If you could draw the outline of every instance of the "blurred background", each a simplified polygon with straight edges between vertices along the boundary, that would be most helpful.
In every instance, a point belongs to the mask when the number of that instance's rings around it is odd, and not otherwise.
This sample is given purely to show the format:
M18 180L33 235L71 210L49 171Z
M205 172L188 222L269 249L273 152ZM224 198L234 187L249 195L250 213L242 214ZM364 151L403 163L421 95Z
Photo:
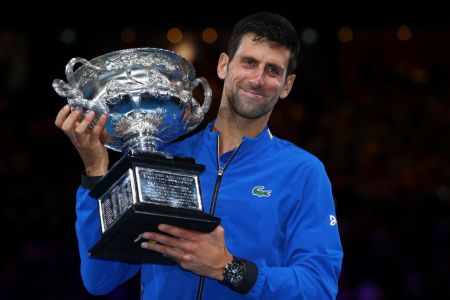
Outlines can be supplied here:
M450 299L450 135L450 20L443 9L406 11L401 10L341 8L325 10L317 8L294 8L290 5L253 7L249 5L206 4L202 7L176 2L153 8L121 8L120 12L104 10L100 12L80 9L68 14L59 13L47 18L36 12L33 17L19 18L20 11L3 12L0 29L0 171L2 195L0 218L2 253L0 257L0 294L2 299L139 299L138 277L133 279L108 296L94 297L88 294L81 283L75 230L75 191L80 181L81 161L67 138L54 125L55 115L66 102L50 86L54 78L65 79L64 67L72 57L92 58L115 50L138 47L160 47L174 50L193 62L198 75L206 77L213 89L213 105L204 123L213 119L218 108L222 83L216 76L216 62L236 21L249 13L266 10L282 14L293 22L302 40L301 54L295 85L288 99L280 101L272 116L269 126L275 135L290 140L319 157L324 163L333 185L344 256L338 300L408 299ZM113 160L119 155L112 153Z

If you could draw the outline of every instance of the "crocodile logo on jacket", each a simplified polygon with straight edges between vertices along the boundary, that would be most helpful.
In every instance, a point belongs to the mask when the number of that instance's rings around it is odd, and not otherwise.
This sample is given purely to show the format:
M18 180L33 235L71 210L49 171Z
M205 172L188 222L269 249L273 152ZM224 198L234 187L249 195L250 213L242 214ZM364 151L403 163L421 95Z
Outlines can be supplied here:
M272 191L270 190L265 190L265 186L255 186L252 190L252 195L259 197L270 197Z

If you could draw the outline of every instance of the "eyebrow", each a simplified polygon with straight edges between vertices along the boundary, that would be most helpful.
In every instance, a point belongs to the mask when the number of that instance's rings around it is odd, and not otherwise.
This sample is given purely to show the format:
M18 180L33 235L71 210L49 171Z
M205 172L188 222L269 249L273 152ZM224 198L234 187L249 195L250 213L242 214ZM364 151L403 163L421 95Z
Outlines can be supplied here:
M284 67L274 63L267 63L266 66L275 68L282 72L287 69ZM241 62L243 60L249 59L259 63L260 61L252 56L247 55L243 55L241 58Z

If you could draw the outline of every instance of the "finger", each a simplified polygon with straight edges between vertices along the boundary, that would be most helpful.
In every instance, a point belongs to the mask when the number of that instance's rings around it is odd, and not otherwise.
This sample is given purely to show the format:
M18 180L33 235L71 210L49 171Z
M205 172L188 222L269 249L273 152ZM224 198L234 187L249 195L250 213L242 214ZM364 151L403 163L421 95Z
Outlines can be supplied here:
M63 123L61 127L62 130L66 132L68 132L72 130L77 122L82 112L82 110L81 108L77 108L70 113Z
M220 236L224 236L225 235L225 231L223 227L220 225L216 227L213 232L214 233Z
M59 111L55 120L55 124L58 128L62 128L62 125L67 118L70 112L70 105L67 104Z
M194 232L186 229L170 225L164 224L160 224L159 226L158 224L158 229L163 232L167 233L171 235L182 239L191 240L195 238L196 234L198 234L198 232Z
M140 244L142 248L150 250L155 251L164 255L165 256L171 257L173 259L177 262L181 259L182 255L182 253L178 250L174 248L160 244L152 242L144 242Z
M103 127L103 128L100 135L100 140L103 142L105 142L107 138L107 132L105 127Z
M91 133L91 139L94 140L98 140L104 129L104 127L106 123L107 118L106 115L102 114L99 118L96 125L93 129Z
M95 116L95 112L93 111L89 111L80 124L75 128L75 132L80 135L85 133L88 127L91 123Z
M178 238L169 236L164 234L160 234L152 232L147 232L143 234L143 238L150 240L150 241L154 241L160 244L168 246L173 248L177 248L181 249L184 248L183 241Z

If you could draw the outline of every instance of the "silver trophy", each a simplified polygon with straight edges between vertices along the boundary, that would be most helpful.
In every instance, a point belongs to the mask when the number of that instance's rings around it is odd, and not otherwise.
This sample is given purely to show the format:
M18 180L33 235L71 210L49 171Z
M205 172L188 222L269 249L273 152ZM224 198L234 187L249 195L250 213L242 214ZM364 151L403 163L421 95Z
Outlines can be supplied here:
M199 175L204 169L203 165L196 164L192 158L178 157L160 150L165 145L196 128L201 122L209 109L211 101L211 90L205 78L197 77L193 65L182 57L171 51L154 48L137 48L111 52L88 61L83 58L74 58L69 61L65 71L68 83L58 79L53 80L53 87L60 96L65 97L73 109L80 107L86 112L93 111L97 114L89 127L94 127L101 113L107 115L105 146L112 150L122 152L123 156L98 183L90 194L98 199L102 232L102 239L89 251L92 257L144 263L173 264L171 259L160 254L140 247L142 240L140 234L146 231L157 231L157 225L164 223L204 232L211 232L220 223L220 219L204 213L199 182ZM204 92L204 98L202 106L192 97L192 92L198 85L202 85ZM82 65L74 71L76 64Z

